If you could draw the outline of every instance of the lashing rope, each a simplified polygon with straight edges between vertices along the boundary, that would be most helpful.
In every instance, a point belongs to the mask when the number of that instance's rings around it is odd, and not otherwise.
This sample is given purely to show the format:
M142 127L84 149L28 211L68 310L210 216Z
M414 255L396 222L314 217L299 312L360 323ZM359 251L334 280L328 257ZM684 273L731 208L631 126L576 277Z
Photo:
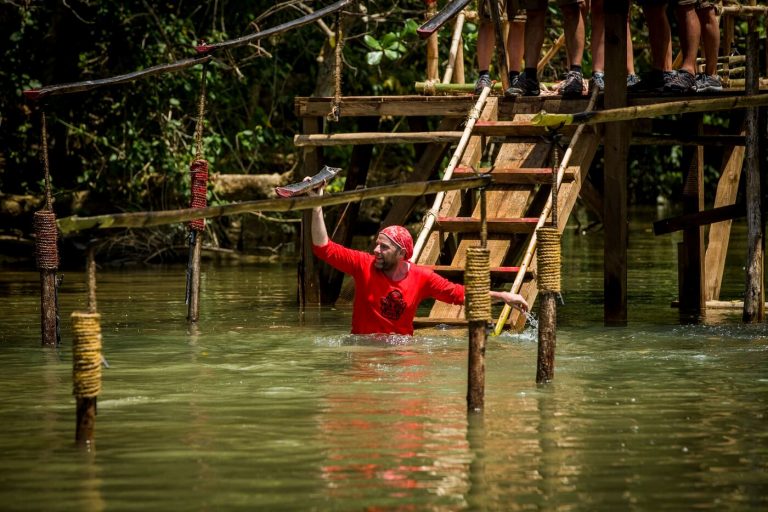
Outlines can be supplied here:
M203 134L205 110L206 86L207 64L203 66L200 93L198 105L198 116L195 131L196 157L190 166L191 186L190 208L205 208L207 205L208 169L208 163L203 157ZM189 226L190 230L201 232L205 229L205 218L191 220Z
M57 244L58 233L55 214L52 207L52 198L50 172L47 141L47 129L45 112L41 113L41 162L44 170L45 182L45 192L46 202L43 210L35 211L33 219L33 227L36 237L35 245L37 268L41 270L58 270L59 258Z
M537 277L538 289L541 291L560 293L561 289L561 283L560 268L561 264L560 243L560 235L557 227L547 227L543 226L537 229L537 239L538 243L537 252L537 263L538 273Z
M465 314L468 321L482 321L489 322L491 318L490 275L490 250L485 247L471 247L467 249L465 275Z
M101 390L101 369L102 359L101 355L102 341L99 313L73 312L71 317L72 321L73 337L73 395L78 398L92 398L98 396Z
M341 24L342 21L341 12L337 12L335 42L335 65L334 88L334 97L330 111L326 117L328 121L338 122L340 117L341 99L341 86L342 64L343 34Z

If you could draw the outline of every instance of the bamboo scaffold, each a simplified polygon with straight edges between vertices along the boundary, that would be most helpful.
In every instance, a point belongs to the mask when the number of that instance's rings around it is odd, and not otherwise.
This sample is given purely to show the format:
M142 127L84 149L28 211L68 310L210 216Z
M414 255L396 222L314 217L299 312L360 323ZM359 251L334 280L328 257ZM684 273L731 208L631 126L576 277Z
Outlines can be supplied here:
M491 90L490 87L485 87L469 113L464 131L455 151L448 165L444 171L442 179L444 182L452 179L453 172L458 165L465 151L475 125L484 107ZM427 213L425 222L414 245L413 255L409 261L416 262L429 236L438 214L445 196L445 192L439 192L434 199L433 205Z

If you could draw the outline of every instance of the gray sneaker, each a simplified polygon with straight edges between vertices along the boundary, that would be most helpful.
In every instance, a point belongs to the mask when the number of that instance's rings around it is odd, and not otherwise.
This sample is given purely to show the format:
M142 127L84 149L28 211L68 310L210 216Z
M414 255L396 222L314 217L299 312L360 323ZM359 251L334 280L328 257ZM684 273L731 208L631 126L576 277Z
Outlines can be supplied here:
M695 78L695 91L698 93L716 91L722 91L723 89L722 83L720 77L716 75L708 75L704 73L698 73Z
M475 84L474 95L480 95L485 87L492 87L492 81L489 75L484 74L479 76L479 77Z
M564 98L575 98L583 96L583 78L580 72L572 70L568 72L561 88L561 93Z
M638 83L639 84L641 80L639 76L635 74L629 74L627 77L627 88L629 88L636 87Z
M590 91L591 93L596 87L599 92L603 92L605 89L605 76L604 72L593 72L592 77L590 81Z
M695 92L696 78L693 74L683 69L679 69L671 80L667 83L664 86L663 92L678 94L685 94Z
M505 92L505 96L517 97L518 96L539 96L540 92L540 86L538 81L535 76L531 78L527 76L524 71L514 78L509 88Z

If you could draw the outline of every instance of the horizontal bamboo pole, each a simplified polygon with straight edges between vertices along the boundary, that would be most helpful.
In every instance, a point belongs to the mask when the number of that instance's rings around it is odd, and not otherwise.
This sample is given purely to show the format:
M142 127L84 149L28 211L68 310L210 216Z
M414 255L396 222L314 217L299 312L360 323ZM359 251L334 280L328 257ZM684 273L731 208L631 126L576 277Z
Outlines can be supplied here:
M751 96L739 96L717 97L695 100L685 100L653 105L637 106L597 111L589 111L572 114L552 114L542 111L534 116L531 121L534 125L540 126L557 127L562 125L579 124L591 125L603 123L634 120L644 118L652 118L667 115L725 110L741 109L768 105L768 94L759 94Z
M746 16L759 15L768 12L768 6L751 6L733 5L722 7L722 15L737 16Z
M58 220L57 224L62 234L88 229L125 228L138 228L185 222L193 219L217 217L251 212L307 210L319 206L328 206L360 201L373 198L401 196L419 196L453 190L471 189L487 186L492 182L490 176L482 175L476 177L446 181L426 181L374 187L360 190L347 191L336 194L317 197L283 198L249 201L224 205L154 212L143 212L111 214L88 217L69 216Z
M328 146L374 144L421 143L438 143L459 141L462 131L435 131L431 132L417 132L395 133L372 132L325 134L314 134L294 135L294 145L298 147L313 146Z
M434 94L470 94L474 92L475 85L472 83L443 83L421 82L415 82L414 87L417 93L429 95ZM492 91L497 93L503 90L501 81L493 82ZM552 87L556 84L545 82L540 83L546 87Z
M28 99L33 100L38 100L48 96L65 94L83 92L105 86L122 84L135 81L141 78L178 71L200 64L208 62L214 57L210 56L198 56L166 64L162 64L134 72L107 78L64 84L46 86L39 89L31 89L23 91L24 96Z

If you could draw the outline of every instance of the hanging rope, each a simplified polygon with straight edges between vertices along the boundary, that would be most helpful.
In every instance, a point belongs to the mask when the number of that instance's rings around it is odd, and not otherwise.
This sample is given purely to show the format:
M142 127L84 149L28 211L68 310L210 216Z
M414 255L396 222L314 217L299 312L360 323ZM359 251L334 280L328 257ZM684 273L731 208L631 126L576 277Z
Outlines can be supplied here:
M558 193L557 186L557 171L560 165L560 157L559 152L560 148L559 141L561 137L558 129L549 131L550 151L553 173L551 189L552 200L551 221L550 226L543 226L537 229L537 262L538 274L537 279L538 289L543 292L561 293L561 278L560 271L561 267L560 240L560 234L558 229L557 208Z
M330 111L326 117L328 121L338 122L340 117L341 99L341 87L342 61L343 36L341 23L342 21L341 12L337 12L335 42L335 70L334 97Z
M58 232L56 224L56 217L53 211L50 172L47 141L47 129L45 112L41 113L41 162L43 167L45 180L45 194L46 200L44 209L34 213L33 220L33 227L36 238L35 244L37 268L41 270L57 270L59 263L57 240Z
M98 396L101 390L101 357L102 339L100 325L100 313L73 312L71 317L72 321L73 337L73 395L78 398L92 398Z
M194 160L190 166L191 180L191 189L190 208L205 208L207 204L208 170L208 163L203 157L203 136L205 109L207 64L203 66L199 99L198 106L198 115L195 132L196 155ZM190 230L201 231L205 230L205 218L191 220L189 224Z
M491 321L490 276L490 250L485 247L471 247L467 249L465 275L465 296L466 318L470 321Z

